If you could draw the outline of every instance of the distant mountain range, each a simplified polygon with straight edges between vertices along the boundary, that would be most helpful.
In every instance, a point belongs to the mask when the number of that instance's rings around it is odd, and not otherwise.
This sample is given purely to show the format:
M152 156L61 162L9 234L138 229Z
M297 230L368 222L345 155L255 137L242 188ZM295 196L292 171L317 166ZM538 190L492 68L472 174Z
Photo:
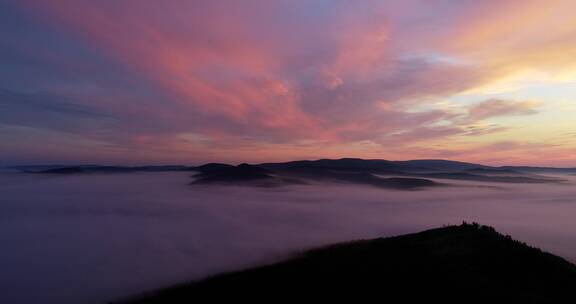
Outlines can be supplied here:
M343 159L332 159L310 160L296 161L281 163L269 163L259 164L258 166L275 169L297 168L308 167L337 168L352 168L357 169L361 168L373 170L381 170L381 172L421 173L440 172L480 171L489 172L505 172L518 174L527 173L576 173L576 168L531 167L529 166L489 166L481 164L447 160L431 159L400 161L393 161L377 159L341 158Z
M370 168L365 168L349 170L345 167L339 167L335 168L331 167L326 168L318 166L306 167L296 167L303 170L294 170L295 167L284 168L278 164L267 164L255 165L243 164L236 166L212 163L197 167L194 169L200 172L195 177L193 184L223 184L221 183L249 184L263 186L277 186L283 184L305 184L315 182L333 182L363 184L384 188L405 189L413 189L440 185L430 180L415 178L387 177L380 177L368 171Z
M409 190L448 185L441 180L452 180L503 183L560 183L566 181L562 178L546 176L545 174L576 174L576 168L557 168L514 166L506 166L496 167L479 164L445 160L422 160L394 161L375 159L344 158L338 159L304 160L279 163L243 164L236 166L218 163L211 163L199 166L137 166L133 167L88 165L78 166L24 166L11 168L24 172L50 174L114 173L137 172L158 172L187 171L196 172L192 184L235 184L265 186L276 186L286 184L306 184L320 182L330 182L363 184L377 187Z
M201 172L195 176L194 184L224 183L268 185L269 186L288 182L293 183L330 182L364 184L384 188L411 190L431 187L446 186L447 182L439 182L438 180L453 180L504 183L556 183L565 182L559 177L550 177L520 169L516 170L511 167L493 167L477 164L443 160L420 160L404 161L370 160L351 158L327 159L311 161L296 161L281 163L267 163L252 165L244 164L237 166L213 163L199 166L194 169Z
M450 226L402 236L350 242L308 251L284 262L215 276L200 281L183 284L151 293L123 303L128 304L224 303L337 303L500 303L576 303L574 288L576 281L576 266L561 258L531 247L499 233L490 227L465 223L459 226Z

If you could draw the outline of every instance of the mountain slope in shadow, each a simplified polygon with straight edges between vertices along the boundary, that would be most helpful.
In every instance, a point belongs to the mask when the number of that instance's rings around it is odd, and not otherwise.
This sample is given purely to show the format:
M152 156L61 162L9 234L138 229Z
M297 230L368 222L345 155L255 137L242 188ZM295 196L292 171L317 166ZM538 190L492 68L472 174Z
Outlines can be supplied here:
M561 183L566 184L567 180L563 178L540 175L541 173L562 174L573 174L576 170L572 168L510 167L493 167L479 164L437 159L432 159L401 161L392 161L380 159L341 158L337 159L303 160L280 163L267 163L252 165L243 164L239 166L216 163L211 163L195 167L185 166L138 166L134 167L91 165L69 166L17 166L12 168L21 172L64 175L91 173L167 172L174 171L193 171L200 172L193 184L225 183L230 184L255 184L251 181L259 180L259 184L279 185L286 184L334 181L338 182L364 184L384 188L408 190L442 185L429 179L454 180L499 183ZM387 181L382 180L387 178L394 178ZM267 178L268 182L263 183Z
M506 183L562 183L564 179L541 176L519 170L514 170L510 168L492 167L479 164L445 160L425 160L393 161L373 159L341 158L343 159L325 159L310 161L295 161L283 163L267 163L256 165L261 167L287 175L298 177L319 177L345 173L359 173L385 175L399 177L429 179L438 179Z
M281 263L215 276L202 281L189 283L166 289L123 303L138 304L209 303L226 302L269 303L305 303L312 302L325 303L348 300L352 303L374 302L383 303L573 303L576 299L573 289L576 284L576 266L559 257L525 245L497 232L492 228L475 224L462 224L396 237L357 241L330 246L306 252L296 257Z
M367 172L358 172L331 170L325 170L321 168L313 168L309 170L302 171L297 174L287 174L283 171L277 172L271 170L260 166L245 164L234 166L223 164L212 163L201 166L195 168L199 173L193 176L194 180L192 184L196 185L215 184L251 185L262 186L279 186L285 184L303 184L313 182L324 182L358 184L372 186L381 188L403 190L413 190L441 185L433 181L420 178L397 177L383 178Z
M243 164L236 166L213 163L200 166L194 169L200 172L192 177L196 178L194 179L193 184L227 183L233 183L260 180L266 180L274 178L271 171L266 169L251 165Z

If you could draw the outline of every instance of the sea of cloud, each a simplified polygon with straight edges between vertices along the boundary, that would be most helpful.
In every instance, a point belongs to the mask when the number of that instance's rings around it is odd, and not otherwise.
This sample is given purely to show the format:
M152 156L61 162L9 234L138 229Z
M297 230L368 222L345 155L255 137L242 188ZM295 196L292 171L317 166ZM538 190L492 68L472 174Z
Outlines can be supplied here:
M256 188L232 186L190 186L190 172L165 173L90 174L58 176L34 174L0 173L0 282L3 290L0 294L0 303L22 304L59 303L101 303L179 282L203 277L215 273L277 261L304 249L340 241L403 234L464 221L474 221L493 226L503 233L576 262L576 187L572 184L556 185L480 184L459 183L458 187L445 187L419 191L397 191L345 184L292 186L273 188Z

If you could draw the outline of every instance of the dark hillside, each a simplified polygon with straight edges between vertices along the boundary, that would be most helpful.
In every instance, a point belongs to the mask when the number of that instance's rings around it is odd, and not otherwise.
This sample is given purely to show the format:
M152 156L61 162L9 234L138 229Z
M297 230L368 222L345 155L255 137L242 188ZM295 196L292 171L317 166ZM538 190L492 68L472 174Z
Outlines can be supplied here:
M280 302L303 303L329 303L346 299L356 303L574 303L576 299L574 288L576 284L576 267L561 258L531 247L498 233L492 228L475 224L464 224L459 226L451 226L403 236L351 242L309 251L288 261L272 265L220 275L199 282L184 284L155 293L128 303L137 304L164 303L215 303L222 300L243 303L276 303Z

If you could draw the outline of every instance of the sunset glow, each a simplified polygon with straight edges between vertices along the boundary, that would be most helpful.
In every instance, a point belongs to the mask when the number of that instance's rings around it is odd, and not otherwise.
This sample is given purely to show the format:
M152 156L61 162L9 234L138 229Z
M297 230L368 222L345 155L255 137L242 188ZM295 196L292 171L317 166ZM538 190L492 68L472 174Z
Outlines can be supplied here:
M73 0L0 0L0 80L0 158L9 164L40 163L146 163L257 162L346 157L397 159L442 158L491 164L576 166L576 0L495 0L473 1L417 0L396 1L300 0L191 0L187 1L111 0L93 1Z

